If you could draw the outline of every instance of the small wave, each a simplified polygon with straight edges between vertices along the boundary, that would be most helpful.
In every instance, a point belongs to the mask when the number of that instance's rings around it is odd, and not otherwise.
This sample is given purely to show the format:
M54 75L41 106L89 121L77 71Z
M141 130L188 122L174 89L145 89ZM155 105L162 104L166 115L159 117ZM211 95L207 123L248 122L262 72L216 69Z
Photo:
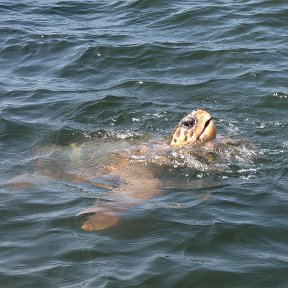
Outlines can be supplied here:
M39 141L41 133L36 125L32 125L21 122L14 119L9 119L2 118L2 125L0 132L1 142L1 151L2 159L9 155L19 156L21 158L25 154L27 155L40 145L40 141Z
M288 99L288 95L284 93L279 92L275 92L271 95L274 97L278 97L277 98L285 100Z

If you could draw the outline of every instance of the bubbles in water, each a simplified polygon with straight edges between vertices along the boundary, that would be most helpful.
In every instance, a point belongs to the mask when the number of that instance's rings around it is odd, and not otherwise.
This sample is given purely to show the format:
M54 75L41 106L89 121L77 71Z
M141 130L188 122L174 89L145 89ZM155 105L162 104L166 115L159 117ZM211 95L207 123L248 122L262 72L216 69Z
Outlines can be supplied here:
M134 162L145 163L148 165L152 163L163 168L164 166L169 169L183 170L183 174L186 178L192 173L199 179L203 178L208 173L213 173L218 175L227 176L236 173L239 175L244 176L249 174L253 176L257 171L255 167L255 161L257 157L256 148L250 143L243 141L234 141L229 142L209 143L206 145L198 145L173 149L167 145L161 145L157 144L150 146L148 150L143 155L132 155L131 158Z
M285 94L280 92L275 92L271 95L274 97L277 97L281 99L288 99L288 95Z

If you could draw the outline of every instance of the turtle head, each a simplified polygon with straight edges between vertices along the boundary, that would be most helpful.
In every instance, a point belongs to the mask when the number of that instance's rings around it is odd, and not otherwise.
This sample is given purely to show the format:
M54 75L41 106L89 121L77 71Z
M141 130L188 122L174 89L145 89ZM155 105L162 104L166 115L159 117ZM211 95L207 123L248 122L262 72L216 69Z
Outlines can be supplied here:
M213 139L216 137L216 127L214 122L211 116L206 110L196 109L184 117L177 125L171 135L169 142L170 146L182 146L195 143L203 143Z

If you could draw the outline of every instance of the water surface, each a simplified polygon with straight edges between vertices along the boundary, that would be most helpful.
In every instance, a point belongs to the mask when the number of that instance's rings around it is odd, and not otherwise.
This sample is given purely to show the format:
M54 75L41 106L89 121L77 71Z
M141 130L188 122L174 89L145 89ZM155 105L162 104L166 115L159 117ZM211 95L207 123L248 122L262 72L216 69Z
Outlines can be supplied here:
M288 93L287 86L288 66L287 31L288 7L286 1L257 0L245 1L165 1L160 0L102 1L50 1L46 3L24 0L20 1L0 1L1 24L0 29L0 143L1 171L0 278L2 287L238 287L287 287L288 252L287 247L287 209ZM124 213L118 225L100 232L81 231L82 217L75 217L78 212L98 202L112 201L107 190L60 177L63 171L98 177L97 170L112 152L116 153L138 144L164 141L180 118L196 107L208 110L214 116L220 138L237 139L237 145L221 146L210 152L211 159L199 148L190 153L170 151L165 163L154 161L161 152L151 153L147 161L162 184L161 195L143 202ZM50 171L46 174L34 168L44 166Z

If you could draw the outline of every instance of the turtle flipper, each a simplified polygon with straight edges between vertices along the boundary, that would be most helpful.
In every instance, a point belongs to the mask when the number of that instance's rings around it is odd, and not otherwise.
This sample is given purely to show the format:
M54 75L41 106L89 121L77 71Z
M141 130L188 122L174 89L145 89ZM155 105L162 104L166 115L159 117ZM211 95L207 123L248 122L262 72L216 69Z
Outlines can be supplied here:
M120 178L122 183L119 187L112 190L110 196L114 194L115 196L115 201L101 203L88 208L78 213L77 216L94 213L88 217L81 227L84 231L99 231L108 228L117 224L120 216L120 213L128 210L132 207L140 205L144 201L160 194L160 183L158 179L154 177L153 173L145 167L136 165L131 165L117 171L117 173Z
M118 223L119 217L120 216L118 216L112 212L101 212L90 216L81 226L82 230L87 231L98 231L103 230L112 226L113 226Z

